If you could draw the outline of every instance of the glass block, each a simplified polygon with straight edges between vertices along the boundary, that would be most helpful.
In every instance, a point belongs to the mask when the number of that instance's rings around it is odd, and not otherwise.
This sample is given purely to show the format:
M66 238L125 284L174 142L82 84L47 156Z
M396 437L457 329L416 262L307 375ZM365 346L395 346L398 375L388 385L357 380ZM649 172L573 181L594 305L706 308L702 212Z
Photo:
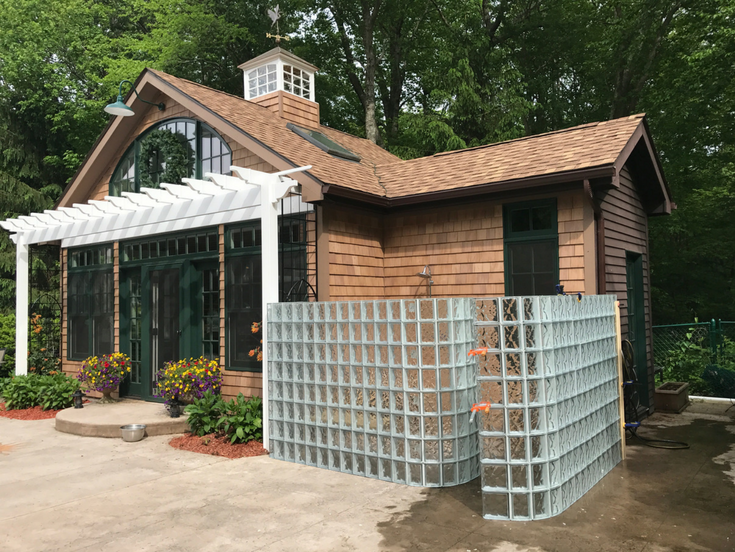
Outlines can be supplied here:
M483 512L485 517L499 519L508 519L509 515L509 496L506 492L500 493L491 493L483 493Z
M482 467L482 483L483 487L502 489L508 489L507 465L484 464Z

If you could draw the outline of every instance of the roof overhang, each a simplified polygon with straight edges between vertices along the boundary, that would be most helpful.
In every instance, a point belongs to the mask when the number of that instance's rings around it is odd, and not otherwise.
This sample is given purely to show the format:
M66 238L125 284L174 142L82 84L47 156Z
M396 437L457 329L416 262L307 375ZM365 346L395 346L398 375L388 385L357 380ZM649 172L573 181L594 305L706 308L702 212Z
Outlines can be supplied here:
M593 187L606 188L618 188L620 172L627 165L636 178L637 188L646 212L651 216L670 214L672 207L670 192L663 175L661 164L652 142L645 117L633 133L623 149L614 162L603 165L500 181L490 182L477 185L460 187L397 197L379 196L332 184L323 186L323 193L330 196L368 203L377 206L388 208L506 193L516 191L546 187L555 187L572 183L592 182Z
M68 207L76 203L87 201L90 189L115 159L119 155L128 147L132 134L147 114L149 107L130 91L125 99L125 104L132 108L136 115L128 117L113 117L105 128L92 148L83 163L66 188L57 203L56 207ZM159 77L153 72L146 68L133 84L143 98L159 99L161 95L169 98L189 111L220 133L226 135L280 171L296 168L296 164L279 154L238 127ZM322 200L322 182L305 172L299 172L292 177L302 186L303 200L307 202Z
M606 180L611 182L616 175L615 168L611 165L542 175L452 189L393 198L383 197L359 192L351 189L333 185L325 186L325 194L361 201L388 208L442 201L505 193L525 189L556 186L587 180L600 179Z
M670 214L673 206L670 189L664 175L660 159L654 147L647 121L645 116L614 163L616 175L614 183L617 187L617 176L626 164L635 176L637 184L637 190L648 215L653 216Z

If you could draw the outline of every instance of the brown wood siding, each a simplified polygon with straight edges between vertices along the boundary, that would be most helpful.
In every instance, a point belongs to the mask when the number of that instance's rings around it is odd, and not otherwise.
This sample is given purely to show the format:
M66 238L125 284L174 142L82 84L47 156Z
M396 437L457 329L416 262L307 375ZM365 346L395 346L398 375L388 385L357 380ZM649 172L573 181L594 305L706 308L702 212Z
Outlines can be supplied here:
M653 370L651 304L648 243L648 219L642 205L631 174L625 166L620 173L620 188L609 191L601 203L604 219L605 245L605 277L607 294L616 294L621 304L621 326L623 338L627 336L628 331L627 310L628 301L627 292L626 251L642 254L644 306L647 342L647 359L650 401L652 407L655 384Z
M378 299L385 297L384 284L383 247L383 216L361 209L354 209L338 205L330 205L327 222L329 235L329 278L330 300L343 300Z
M432 296L505 296L505 276L503 230L503 203L496 201L483 201L450 207L441 207L385 216L385 293L388 298L428 296L428 286L417 275L427 263L431 268L433 281ZM574 190L557 194L560 280L568 292L584 292L584 249L583 245L584 215L582 191ZM530 198L526 197L506 201L509 203Z
M503 211L500 202L484 202L448 207L439 207L387 215L385 227L385 297L390 298L428 296L428 286L426 280L416 275L430 264L433 282L432 295L436 297L451 296L496 296L504 294L503 238Z
M567 293L589 293L593 290L586 290L585 283L584 226L584 201L583 190L562 193L557 196L559 248L559 279Z

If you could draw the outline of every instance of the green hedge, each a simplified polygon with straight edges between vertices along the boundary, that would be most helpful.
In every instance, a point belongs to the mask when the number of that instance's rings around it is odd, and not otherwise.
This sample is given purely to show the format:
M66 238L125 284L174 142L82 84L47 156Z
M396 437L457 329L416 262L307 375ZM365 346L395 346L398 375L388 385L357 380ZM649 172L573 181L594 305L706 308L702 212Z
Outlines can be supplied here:
M0 380L0 388L5 404L6 409L10 410L30 408L37 406L41 406L43 410L58 410L72 406L73 402L73 393L81 387L77 379L63 374L51 375L39 375L31 374L26 376L18 376L8 379Z

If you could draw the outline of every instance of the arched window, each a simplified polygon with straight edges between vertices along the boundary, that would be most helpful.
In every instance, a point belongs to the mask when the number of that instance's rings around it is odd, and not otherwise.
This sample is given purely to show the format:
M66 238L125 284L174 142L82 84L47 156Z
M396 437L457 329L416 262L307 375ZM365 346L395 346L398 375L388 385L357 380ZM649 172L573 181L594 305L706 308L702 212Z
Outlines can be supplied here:
M149 154L147 159L141 159L141 146L153 130L168 130L179 140L188 158L188 177L201 178L207 172L222 174L228 174L231 163L231 150L223 138L214 130L202 122L186 118L177 118L164 121L148 129L138 137L121 158L110 180L109 191L110 196L120 196L122 192L138 192L141 187L141 171L145 171L146 180L150 179L152 185L157 186L166 169L166 157L160 150L147 148Z

